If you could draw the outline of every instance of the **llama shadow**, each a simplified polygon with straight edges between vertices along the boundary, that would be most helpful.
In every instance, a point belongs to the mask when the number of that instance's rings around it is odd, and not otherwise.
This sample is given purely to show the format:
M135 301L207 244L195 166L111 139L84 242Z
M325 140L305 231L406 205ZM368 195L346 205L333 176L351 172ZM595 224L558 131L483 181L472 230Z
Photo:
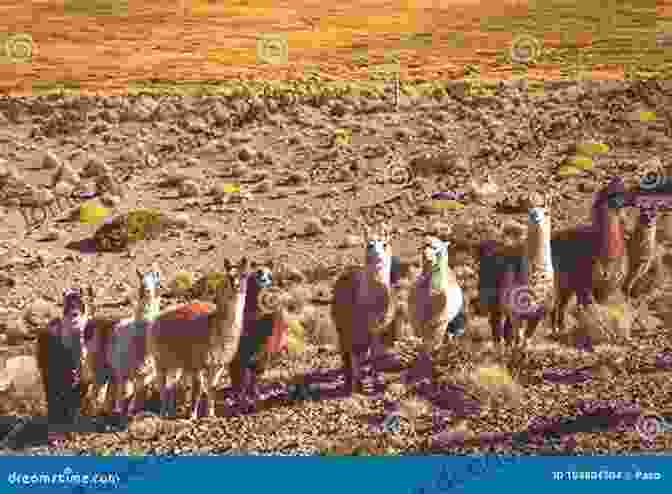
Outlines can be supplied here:
M567 384L565 385L577 384L589 381L592 379L590 368L569 369L561 368L557 368L553 369L550 369L543 372L542 376L544 380L556 384Z
M66 249L76 251L82 254L87 254L89 255L96 254L98 251L95 240L92 238L87 238L77 241L72 241L66 244L65 247Z
M257 387L258 391L255 406L240 406L236 402L234 389L229 386L218 393L218 401L225 401L224 406L217 406L217 415L221 417L230 417L240 415L249 415L272 409L290 407L299 402L318 402L330 400L345 399L350 396L345 389L345 376L342 368L336 369L321 369L298 375L293 377L290 382L260 382ZM379 373L386 372L400 372L403 368L401 361L394 355L389 354L375 364L375 380L371 361L365 360L362 364L362 372L364 387L364 397L375 399L383 397L386 387Z
M126 429L126 425L120 424L118 419L111 417L97 417L81 416L77 424L50 424L46 416L34 416L22 417L5 415L0 417L0 449L8 449L18 451L34 447L50 446L49 433L53 432L64 433L104 433L119 432Z
M594 433L607 432L632 427L636 422L639 415L639 411L629 411L617 414L606 412L600 412L593 414L586 414L573 417L561 417L541 426L531 426L520 432L484 432L471 437L451 432L437 434L432 439L430 450L438 452L460 447L480 447L489 448L501 446L511 446L515 449L523 448L531 446L542 447L553 441L558 446L565 442L564 451L558 451L557 454L562 454L573 448L571 440L576 433Z

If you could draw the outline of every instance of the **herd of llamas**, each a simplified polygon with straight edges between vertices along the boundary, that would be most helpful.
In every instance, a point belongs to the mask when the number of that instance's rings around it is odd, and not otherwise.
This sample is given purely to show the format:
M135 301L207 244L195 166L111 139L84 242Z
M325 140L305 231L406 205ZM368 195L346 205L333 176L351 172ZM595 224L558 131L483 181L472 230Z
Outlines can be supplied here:
M286 348L288 327L284 307L263 304L265 296L275 289L272 270L242 258L237 264L227 260L223 267L224 276L216 286L215 309L197 303L161 309L160 302L161 275L156 268L144 273L138 270L138 305L132 317L123 321L96 315L92 289L70 288L63 293L63 316L50 322L38 335L37 358L47 399L49 423L73 423L83 411L131 416L144 408L139 393L152 383L159 384L162 417L176 415L176 387L183 376L191 375L191 420L207 415L215 416L215 390L227 369L240 406L253 408L257 395L257 378L264 371L270 355L279 355ZM627 189L621 179L615 178L596 194L592 208L592 222L555 232L551 225L554 194L533 192L527 195L528 227L526 240L514 246L495 240L483 240L477 248L480 269L479 296L476 311L487 316L498 353L522 352L542 321L546 321L556 335L565 331L565 314L569 300L576 295L578 326L595 320L595 307L610 303L616 298L639 296L652 288L651 274L656 253L656 212L664 193L637 188ZM442 347L457 344L469 326L469 304L449 263L450 241L427 235L419 248L422 270L403 301L399 287L400 258L392 254L388 224L366 226L364 263L348 269L335 280L330 313L338 335L347 394L363 392L362 369L365 361L375 363L385 358L399 331L401 305L420 343L411 371L431 377L432 360ZM623 211L629 207L640 208L639 220L630 239L626 242ZM591 344L589 336L581 344Z

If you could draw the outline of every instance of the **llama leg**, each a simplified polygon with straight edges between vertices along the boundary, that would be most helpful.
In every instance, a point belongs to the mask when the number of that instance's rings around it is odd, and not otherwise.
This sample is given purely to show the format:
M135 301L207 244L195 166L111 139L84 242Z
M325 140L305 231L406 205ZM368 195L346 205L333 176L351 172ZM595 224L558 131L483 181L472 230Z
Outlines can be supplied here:
M553 312L552 320L553 324L553 332L557 335L565 332L565 313L569 302L573 293L573 290L564 287L558 289L558 297Z
M199 412L201 407L202 397L202 391L205 391L207 396L208 390L207 383L205 383L205 370L200 370L200 371L192 373L191 378L191 404L192 402L191 420L197 420L199 417Z
M503 336L504 340L507 345L511 344L512 340L513 340L514 326L513 318L511 314L510 314L505 317L503 328Z
M166 370L157 368L157 380L159 388L161 405L160 406L160 416L165 418L168 414L168 408L169 404L168 402L170 393L167 387L167 374Z
M497 310L492 310L489 314L489 321L492 333L493 342L497 346L501 346L502 342L503 331L502 320L502 315L501 311Z
M143 386L143 380L141 376L137 375L131 380L132 388L132 392L129 405L129 414L134 415L143 411L144 407L144 396L141 396L145 389Z
M355 367L358 367L359 362L357 360L354 355L354 353L351 349L351 351L342 351L342 357L344 368L345 386L345 390L347 394L352 394L355 390L356 386Z

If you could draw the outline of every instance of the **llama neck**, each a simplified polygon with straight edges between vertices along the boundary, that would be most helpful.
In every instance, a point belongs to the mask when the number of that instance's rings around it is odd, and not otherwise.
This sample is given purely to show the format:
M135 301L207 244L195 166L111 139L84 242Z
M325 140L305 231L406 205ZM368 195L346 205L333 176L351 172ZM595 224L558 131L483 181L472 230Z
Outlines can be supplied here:
M657 217L655 209L647 209L641 208L639 218L633 237L636 239L637 244L635 248L636 252L632 254L642 259L646 259L651 257L655 254L656 248Z
M527 257L530 270L550 273L554 273L551 251L551 227L550 222L547 218L541 225L536 225L530 224L528 229L527 248Z
M62 329L64 335L83 334L86 325L88 321L88 315L84 314L77 317L65 316L62 319Z
M137 305L135 313L135 320L142 321L140 320L148 321L152 321L157 318L160 312L160 297L150 299L149 301L142 301Z
M391 283L391 253L387 252L382 258L382 264L378 264L378 258L366 256L366 267L367 279L380 283L386 287L390 287Z
M625 253L625 233L619 210L614 210L607 208L605 203L600 209L594 220L594 226L596 231L599 236L598 255L609 259L614 259L623 257Z
M218 327L218 331L222 331L231 326L242 329L247 291L247 277L243 277L239 290L224 300L218 299L216 310L212 317L214 318Z
M439 258L437 269L433 270L431 274L431 288L434 290L445 290L449 287L450 283L451 273L448 261L447 255L444 255Z

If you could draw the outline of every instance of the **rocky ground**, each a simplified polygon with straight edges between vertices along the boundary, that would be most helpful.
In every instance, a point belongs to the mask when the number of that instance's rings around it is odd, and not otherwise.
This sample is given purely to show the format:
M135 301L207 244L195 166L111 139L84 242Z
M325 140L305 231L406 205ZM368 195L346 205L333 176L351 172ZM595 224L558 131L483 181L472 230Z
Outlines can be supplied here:
M32 356L36 328L57 313L63 288L90 283L96 288L99 311L131 315L136 269L158 265L166 281L185 271L197 277L219 268L225 256L237 261L244 254L259 262L273 261L277 281L293 295L292 314L303 324L305 346L274 365L264 377L268 396L257 413L199 421L140 419L123 431L77 433L59 447L64 451L83 453L222 453L235 451L376 454L484 450L494 441L498 449L512 451L497 434L526 431L535 417L574 417L575 425L545 442L519 441L513 450L596 452L670 451L672 435L665 433L645 442L631 425L599 423L610 413L670 413L670 287L666 270L655 293L632 301L629 308L635 316L629 341L610 341L587 353L550 338L545 327L525 356L498 363L508 371L493 371L487 325L481 317L471 317L465 338L436 362L435 387L403 381L401 371L413 357L413 335L405 326L395 348L402 366L389 371L368 397L297 399L286 388L307 373L340 368L335 334L327 315L332 280L346 265L361 262L362 252L361 222L389 221L394 228L393 250L402 258L406 280L416 275L421 234L428 231L455 241L450 260L473 308L479 274L473 246L488 236L518 242L524 233L524 212L515 209L519 193L533 189L558 191L552 226L557 229L587 221L593 194L615 175L635 184L656 156L666 168L672 143L671 86L668 82L547 83L542 92L522 82L503 82L476 93L463 81L434 86L431 95L404 95L396 109L390 96L261 97L83 96L8 98L0 100L0 132L4 213L0 219L2 383L6 435L20 416L44 414L44 405ZM79 222L79 204L92 197L116 216L137 208L153 208L180 220L157 234L107 253L83 247L100 225ZM41 226L29 232L16 204L46 189L79 197L62 202ZM5 438L6 452L45 453L38 420ZM592 156L592 165L571 175L559 172L578 144L591 140L608 145L608 151ZM462 207L438 210L428 208L428 193L448 190L463 192ZM658 233L665 270L671 265L672 220L665 214ZM377 426L395 402L401 417L399 432L383 432ZM172 283L167 283L165 305L190 299ZM442 448L431 442L431 435L444 429L454 433ZM338 385L338 374L324 374L325 385ZM624 400L599 409L591 400ZM630 232L637 212L631 211L627 220ZM227 415L223 398L219 412Z

